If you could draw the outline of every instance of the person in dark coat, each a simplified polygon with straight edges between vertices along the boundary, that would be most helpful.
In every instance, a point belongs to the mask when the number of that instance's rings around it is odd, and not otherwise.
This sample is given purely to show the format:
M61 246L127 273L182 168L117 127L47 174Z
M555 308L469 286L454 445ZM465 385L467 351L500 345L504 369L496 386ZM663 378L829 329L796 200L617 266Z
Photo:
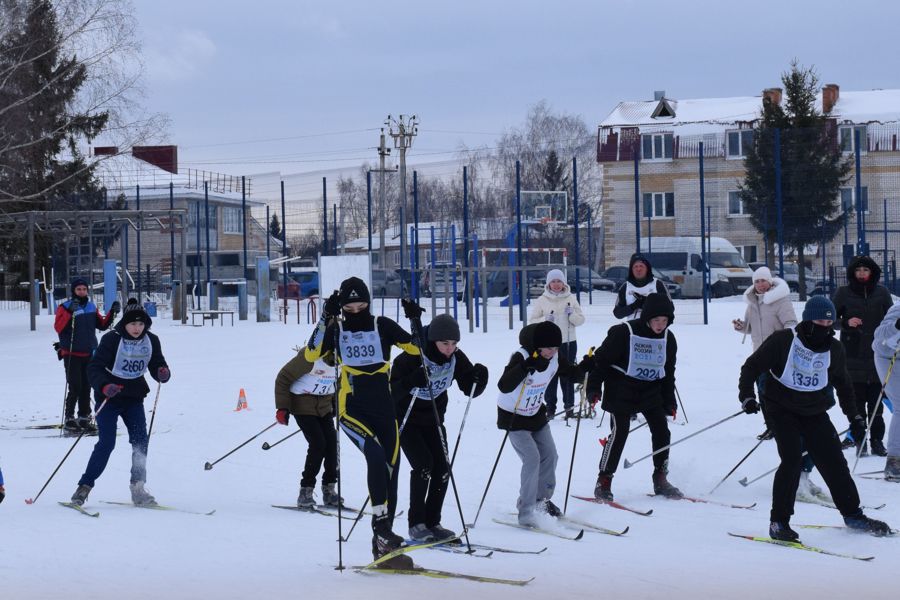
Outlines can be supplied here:
M91 420L90 392L91 388L87 374L88 364L97 346L96 330L103 331L107 330L119 311L120 305L118 301L113 302L108 313L104 316L89 298L87 281L81 277L73 279L71 287L72 297L58 305L55 315L54 328L58 335L58 342L54 345L59 359L63 361L68 389L64 409L64 427L69 431L97 430ZM75 410L77 404L77 421Z
M861 510L859 494L842 451L837 433L827 413L834 403L827 386L834 386L843 411L850 423L851 431L856 439L865 433L864 418L858 414L851 378L847 370L844 348L834 337L832 326L836 313L834 305L825 296L815 296L806 303L800 323L794 328L775 332L746 360L741 369L739 383L739 397L743 410L749 414L760 412L754 389L755 380L763 373L770 373L763 395L768 423L776 441L781 462L774 478L769 534L774 539L785 541L799 541L799 536L789 525L800 478L803 446L808 450L848 528L878 535L888 535L891 529L884 523L867 517Z
M629 264L629 274L627 280L619 289L613 313L616 318L623 319L628 317L635 319L640 318L643 303L650 294L660 294L667 298L670 298L668 291L663 282L653 276L651 262L640 253L632 254Z
M639 413L644 415L651 433L652 447L654 451L669 445L671 439L666 417L676 415L675 374L677 342L669 327L674 319L674 308L667 295L655 293L646 296L639 318L613 326L594 355L595 366L588 379L587 395L595 405L602 398L602 408L610 414L611 431L601 457L598 478L595 488L595 498L612 502L611 481L616 470L628 436L632 415ZM653 456L654 469L652 479L655 493L673 498L683 497L682 493L667 480L669 450L664 450Z
M448 402L448 391L454 380L462 392L476 397L482 394L488 382L488 369L482 364L472 364L470 360L457 346L461 336L459 325L450 315L440 314L421 330L424 338L421 357L403 352L393 362L390 378L391 390L399 423L401 447L411 466L408 520L410 538L421 542L452 537L456 534L441 525L442 508L448 487L450 474L446 453L449 449L443 444L447 439L444 418ZM423 360L429 372L427 380L422 365Z
M840 340L844 347L847 359L847 369L853 383L858 411L867 421L871 420L869 439L872 453L879 456L887 456L884 444L885 424L882 416L883 408L879 400L882 383L876 370L872 345L876 329L893 303L889 291L878 283L881 275L881 270L876 262L867 256L857 256L847 266L848 285L839 287L834 294L832 301L836 310L835 329L840 330ZM861 454L867 454L867 448L862 447L863 438L853 440Z
M83 505L99 477L105 469L116 442L117 421L120 416L127 428L132 449L132 463L130 485L132 500L137 506L156 505L155 498L145 490L148 437L145 411L143 401L150 389L144 377L145 372L161 384L169 381L171 374L162 352L159 338L149 331L153 321L136 300L130 300L121 318L113 330L104 335L88 367L88 376L97 398L103 398L95 414L99 431L98 439L72 500L72 504Z

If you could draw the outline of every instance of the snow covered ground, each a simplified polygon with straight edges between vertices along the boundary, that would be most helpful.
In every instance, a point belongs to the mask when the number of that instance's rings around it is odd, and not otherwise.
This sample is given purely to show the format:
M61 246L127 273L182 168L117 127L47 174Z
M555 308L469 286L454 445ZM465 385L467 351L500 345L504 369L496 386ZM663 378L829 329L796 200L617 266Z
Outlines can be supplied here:
M309 334L310 326L235 321L235 327L185 327L160 317L153 322L174 376L161 390L148 462L148 487L161 503L194 510L217 510L212 517L101 504L100 500L128 501L130 450L124 435L87 503L102 516L93 520L56 504L70 497L89 457L93 439L82 440L34 506L22 501L36 494L73 442L25 426L59 421L63 390L63 370L52 352L52 317L39 316L37 332L29 332L26 311L0 310L0 377L5 391L0 407L0 457L8 496L0 508L0 589L5 598L265 598L311 597L358 598L425 596L435 600L467 594L497 598L671 598L894 597L900 540L875 538L831 529L799 530L806 543L848 553L877 556L870 564L729 538L726 531L766 535L771 477L744 489L736 481L745 476L754 477L777 464L774 442L766 442L712 497L717 500L758 505L753 511L651 498L650 460L617 472L613 488L618 501L655 511L649 518L570 498L568 514L612 528L631 528L621 539L588 532L581 541L568 541L494 524L490 519L514 511L520 461L507 446L480 518L469 536L473 542L517 548L549 548L538 556L494 554L489 560L422 549L413 555L419 565L501 578L537 578L524 588L393 575L338 573L337 519L270 508L295 501L306 444L300 435L266 452L259 447L293 431L295 426L274 428L206 472L202 467L274 422L273 383L277 371ZM736 385L739 368L752 346L730 328L731 319L744 315L740 298L712 302L709 326L703 326L699 301L678 301L674 331L679 343L677 381L690 424L672 427L674 441L739 410ZM503 434L495 428L495 380L516 345L517 331L507 330L506 310L491 306L490 332L469 334L464 321L461 346L472 359L488 365L492 380L485 395L473 401L462 438L455 474L466 520L473 519ZM690 495L703 496L748 451L764 428L761 417L741 415L672 449L670 480ZM591 495L601 448L597 439L607 434L608 419L581 422L571 492ZM872 515L900 527L900 489L896 484L857 479L864 505L888 505ZM366 498L363 457L342 437L343 494L348 504L358 506ZM612 323L611 294L596 294L585 325L578 330L580 351L599 343ZM562 507L575 429L558 420L551 424L560 455L555 501ZM344 565L361 565L371 560L369 522L363 521L343 548ZM840 514L830 508L798 503L793 523L841 524ZM447 418L449 442L455 442L466 399L454 386ZM646 427L632 434L623 456L633 461L651 451ZM445 505L443 525L459 531L458 512L451 492ZM407 509L408 475L405 465L400 478L400 509ZM233 412L240 388L245 388L251 411ZM858 471L882 468L883 458L864 458ZM841 430L847 421L836 407L832 419ZM399 517L395 529L405 534L406 517Z

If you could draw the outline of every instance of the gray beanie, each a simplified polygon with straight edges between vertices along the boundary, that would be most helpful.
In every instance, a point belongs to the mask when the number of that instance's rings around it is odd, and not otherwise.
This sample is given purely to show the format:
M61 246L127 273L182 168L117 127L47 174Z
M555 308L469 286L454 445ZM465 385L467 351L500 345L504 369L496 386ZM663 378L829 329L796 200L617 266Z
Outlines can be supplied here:
M442 341L449 340L460 341L460 329L458 323L449 314L441 314L434 317L428 325L427 337L429 341Z

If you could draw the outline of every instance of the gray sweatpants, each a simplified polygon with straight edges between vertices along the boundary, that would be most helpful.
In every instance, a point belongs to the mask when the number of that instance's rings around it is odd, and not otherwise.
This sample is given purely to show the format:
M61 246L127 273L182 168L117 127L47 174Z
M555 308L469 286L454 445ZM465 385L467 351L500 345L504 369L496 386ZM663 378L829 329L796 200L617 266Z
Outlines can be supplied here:
M549 425L545 425L539 430L534 432L521 430L509 432L509 440L522 461L519 497L517 503L519 517L526 517L532 514L538 501L552 498L556 485L555 472L558 460L558 456Z

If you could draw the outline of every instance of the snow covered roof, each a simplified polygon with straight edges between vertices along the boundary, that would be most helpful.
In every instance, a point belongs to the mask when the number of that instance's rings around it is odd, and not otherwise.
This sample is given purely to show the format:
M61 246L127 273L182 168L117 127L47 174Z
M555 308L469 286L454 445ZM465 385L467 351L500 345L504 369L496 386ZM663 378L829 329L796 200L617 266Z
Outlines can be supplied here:
M659 127L671 129L677 127L682 131L696 125L713 125L730 126L759 119L762 107L762 95L724 98L708 98L679 100L668 98L657 100L620 102L600 124L600 128L639 127ZM900 89L856 91L840 91L836 102L830 114L840 122L864 123L875 122L900 122ZM668 106L674 112L674 116L652 116ZM822 93L820 89L816 102L817 110L822 111ZM667 114L668 110L662 110L662 115Z

